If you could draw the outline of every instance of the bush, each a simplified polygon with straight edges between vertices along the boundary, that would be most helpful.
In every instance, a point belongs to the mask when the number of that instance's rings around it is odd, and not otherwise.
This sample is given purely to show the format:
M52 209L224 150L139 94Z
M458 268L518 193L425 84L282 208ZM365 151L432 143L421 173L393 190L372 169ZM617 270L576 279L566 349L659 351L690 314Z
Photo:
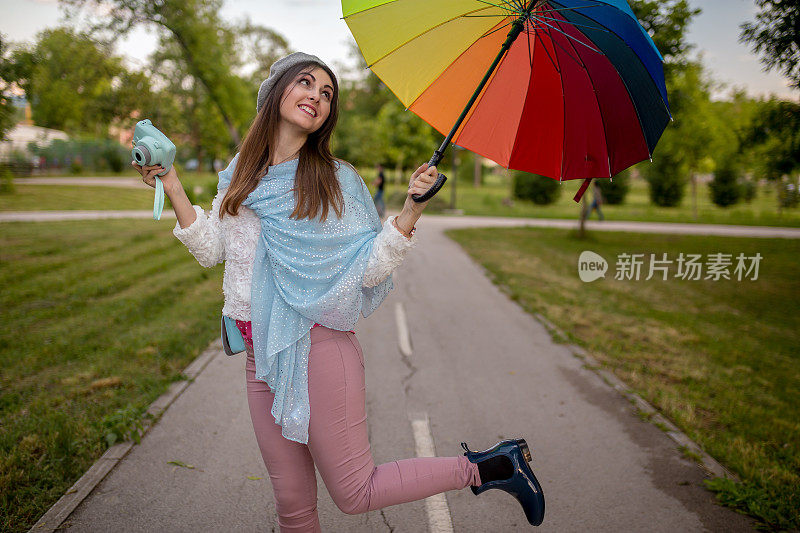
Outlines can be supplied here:
M739 184L739 173L734 163L725 163L718 168L712 181L708 183L713 203L721 207L725 207L736 204L739 200L741 196L741 190Z
M29 148L32 153L45 158L49 168L65 168L74 173L87 171L101 171L110 170L116 173L122 172L130 160L130 150L116 141L108 139L72 139L67 141L61 140L55 140L47 146L39 146L31 142ZM78 161L80 165L73 165L73 161Z
M800 188L798 185L797 181L787 181L780 184L779 195L778 199L781 207L786 208L792 208L797 207L800 202Z
M7 168L13 176L30 176L33 172L34 165L31 159L31 157L24 152L18 150L14 150L9 153L7 164L6 162Z
M623 171L611 179L598 178L594 180L598 184L605 204L614 205L618 205L622 204L629 190L630 186L629 182L630 178L629 171Z
M649 194L651 202L657 206L668 207L673 207L680 204L685 192L685 185L688 180L688 174L681 163L672 155L667 152L654 158L652 163L646 166L643 173L649 185Z
M79 158L75 158L70 164L69 170L71 174L75 174L76 175L81 174L84 170L83 164Z
M123 157L123 150L120 150L117 146L107 145L102 152L103 159L107 162L109 169L115 173L121 173L126 167L126 160L131 158L129 157ZM127 148L124 151L127 155Z
M546 205L554 203L560 195L561 189L559 181L545 176L518 171L514 171L513 176L513 193L514 197L522 200L528 200L540 205Z
M15 188L13 178L13 174L7 164L0 164L0 194L14 194Z
M739 186L742 194L742 198L745 202L750 203L756 197L757 191L757 186L755 182L751 179L747 179L746 177L742 177L739 181Z

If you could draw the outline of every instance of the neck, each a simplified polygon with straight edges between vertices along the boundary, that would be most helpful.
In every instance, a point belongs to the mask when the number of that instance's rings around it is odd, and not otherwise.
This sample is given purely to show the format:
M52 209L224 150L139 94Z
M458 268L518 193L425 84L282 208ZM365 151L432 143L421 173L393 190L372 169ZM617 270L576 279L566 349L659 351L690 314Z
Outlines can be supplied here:
M298 131L283 127L278 129L278 132L275 147L270 165L275 165L291 159L296 155L305 143L307 139L307 135Z

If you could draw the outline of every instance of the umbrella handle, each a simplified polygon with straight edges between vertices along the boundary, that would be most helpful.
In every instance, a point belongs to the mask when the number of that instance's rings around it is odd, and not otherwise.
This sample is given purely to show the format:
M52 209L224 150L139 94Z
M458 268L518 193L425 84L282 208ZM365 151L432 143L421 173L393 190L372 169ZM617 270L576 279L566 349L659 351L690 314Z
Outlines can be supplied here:
M412 198L415 202L420 203L428 201L431 198L439 191L444 184L447 178L443 173L439 173L436 180L433 184L428 191L421 195L417 194L412 195Z
M417 194L412 195L412 199L417 203L426 202L438 192L444 184L447 178L444 174L438 173L437 179L427 192L421 195ZM445 150L449 143L449 138L446 138L438 150L435 150L433 155L428 164L429 168L438 165L442 158Z

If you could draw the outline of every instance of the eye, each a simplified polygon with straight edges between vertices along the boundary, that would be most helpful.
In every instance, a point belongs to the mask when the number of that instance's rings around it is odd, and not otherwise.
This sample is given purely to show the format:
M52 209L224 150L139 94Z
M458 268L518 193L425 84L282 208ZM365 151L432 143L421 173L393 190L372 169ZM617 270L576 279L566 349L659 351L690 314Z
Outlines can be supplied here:
M326 91L323 93L328 100L331 100L332 98L332 93L330 91Z
M303 83L307 85L311 84L310 83L310 79L306 78L302 78L298 83Z

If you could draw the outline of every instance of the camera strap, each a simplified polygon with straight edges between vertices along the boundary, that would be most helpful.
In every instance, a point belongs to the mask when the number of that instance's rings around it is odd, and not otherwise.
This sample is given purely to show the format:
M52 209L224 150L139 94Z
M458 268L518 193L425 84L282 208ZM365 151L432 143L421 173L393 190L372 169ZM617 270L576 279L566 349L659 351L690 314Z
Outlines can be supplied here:
M164 205L164 189L162 181L157 177L155 177L155 196L154 201L153 216L154 220L160 220Z

